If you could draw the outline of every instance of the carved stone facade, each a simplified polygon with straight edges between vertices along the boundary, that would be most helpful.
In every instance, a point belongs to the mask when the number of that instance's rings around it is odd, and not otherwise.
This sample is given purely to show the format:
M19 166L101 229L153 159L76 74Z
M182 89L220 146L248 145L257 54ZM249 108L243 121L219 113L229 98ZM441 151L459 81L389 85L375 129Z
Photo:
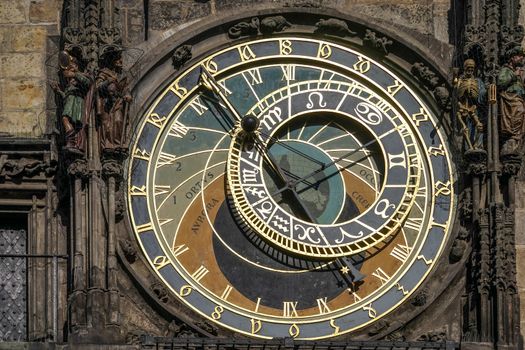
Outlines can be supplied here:
M43 350L51 343L58 348L95 348L98 343L113 349L194 348L248 348L252 345L291 348L316 344L285 339L250 343L193 315L150 273L126 221L125 171L131 132L148 97L163 80L189 63L204 36L220 33L221 43L287 32L293 27L363 46L378 60L392 56L419 85L417 89L442 116L443 125L457 154L459 203L453 236L431 278L398 312L403 318L387 317L351 339L337 339L333 346L375 347L389 349L520 349L525 321L525 180L523 176L524 94L503 85L501 73L519 51L524 32L519 23L519 0L452 1L436 0L423 4L414 0L392 1L291 0L287 1L99 0L25 1L0 2L0 221L0 244L21 236L1 223L7 214L22 224L18 232L27 232L26 251L13 243L18 257L7 257L13 252L0 248L0 278L14 266L16 274L0 281L0 293L9 292L11 307L0 306L0 350L15 346L1 341L24 340ZM26 313L26 324L18 324L18 339L6 327L17 322L13 312L19 309ZM511 81L523 79L516 62L508 71ZM513 125L512 134L501 127L502 119ZM23 304L20 290L13 287L17 283L28 292Z

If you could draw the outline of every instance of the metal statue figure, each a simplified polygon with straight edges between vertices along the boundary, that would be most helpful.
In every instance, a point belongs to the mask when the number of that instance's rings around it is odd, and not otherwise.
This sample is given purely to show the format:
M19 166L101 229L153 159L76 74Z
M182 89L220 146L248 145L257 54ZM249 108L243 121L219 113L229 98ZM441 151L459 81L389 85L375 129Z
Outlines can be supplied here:
M520 145L525 131L525 124L524 120L525 114L525 108L524 101L525 91L524 84L525 72L523 67L525 55L522 48L520 46L510 49L507 53L507 63L502 67L498 76L497 83L499 94L499 117L500 139L502 143L502 153L507 153L516 151Z
M484 84L480 79L475 76L475 71L476 65L474 59L467 59L464 63L464 73L456 80L455 87L457 99L457 113L458 119L464 139L467 150L476 150L483 149L483 145L484 127L483 122L485 118L482 109L483 104L486 98L486 89Z
M127 116L130 102L132 98L129 92L127 78L122 76L122 67L123 63L120 51L113 51L105 55L103 59L105 66L99 72L96 79L96 86L98 91L98 95L96 108L98 117L100 122L100 137L101 147L103 151L111 151L125 148L125 135L127 123Z
M88 105L91 103L90 92L92 81L89 76L80 70L77 58L71 55L67 51L62 51L59 56L60 67L64 83L64 88L62 89L57 81L50 82L51 87L61 99L63 106L61 114L61 120L64 131L65 139L65 149L75 153L81 153L84 149L84 137L83 128L86 123L88 110Z

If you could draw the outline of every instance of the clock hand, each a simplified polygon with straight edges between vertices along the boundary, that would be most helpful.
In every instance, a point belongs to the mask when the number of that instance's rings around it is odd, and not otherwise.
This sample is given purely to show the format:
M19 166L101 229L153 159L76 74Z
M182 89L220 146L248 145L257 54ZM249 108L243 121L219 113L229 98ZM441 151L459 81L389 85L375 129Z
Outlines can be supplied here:
M201 76L200 76L203 86L218 96L221 101L224 105L232 114L235 120L236 121L240 122L242 118L238 112L234 107L228 100L222 90L222 89L210 72L206 68L204 65L201 65Z
M296 180L292 181L287 185L294 188L300 183L305 182L309 178L321 172L327 168L338 163L351 155L356 153L378 141L375 139L368 142L360 147L356 149L346 153L334 160L330 162L323 164L319 169L315 170L308 174ZM271 196L277 195L285 189L280 189L271 194ZM348 167L357 162L353 162L344 168Z
M281 167L277 163L277 162L271 153L267 150L259 139L254 134L254 140L257 145L261 148L260 150L265 160L272 169L278 176L280 180L282 185L282 189L290 191L294 200L299 206L300 209L306 217L310 222L314 223L316 222L313 216L308 209L301 200L298 195L295 189L289 186L289 181L285 173Z
M340 168L337 168L337 170L330 174L312 183L310 183L307 181L303 179L300 181L306 184L306 186L297 193L301 193L313 187L316 189L318 188L320 183L326 180L340 172L341 170L349 168L363 160L367 158L370 155L367 155L363 157L353 162L352 162L345 166Z
M267 139L276 143L280 144L282 147L287 149L294 153L322 166L323 164L324 163L314 158L299 150L298 150L282 141L274 137L269 135L262 132L258 133L263 136Z

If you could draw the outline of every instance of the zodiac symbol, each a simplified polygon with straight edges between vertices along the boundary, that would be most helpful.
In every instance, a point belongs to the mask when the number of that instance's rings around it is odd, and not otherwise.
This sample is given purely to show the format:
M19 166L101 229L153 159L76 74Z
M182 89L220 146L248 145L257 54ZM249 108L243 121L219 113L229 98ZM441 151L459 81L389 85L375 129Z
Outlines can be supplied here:
M247 187L243 189L248 193L261 199L265 198L265 192L263 189L259 190L256 189L258 188L252 187Z
M369 124L373 125L377 125L382 122L382 117L381 113L378 108L371 104L363 102L360 102L353 111L358 115L360 119Z
M311 243L318 244L320 241L320 239L314 240L311 236L311 234L315 232L315 228L313 227L309 227L305 228L305 227L299 224L295 224L294 226L294 230L298 230L299 229L303 231L303 234L299 233L298 235L298 239L303 240L308 239Z
M321 107L326 107L326 102L323 101L323 95L319 92L313 92L308 95L309 104L308 102L306 106L308 109L312 109L314 106L315 105L313 101L313 95L317 95L319 100L318 101L318 105Z
M261 204L259 208L257 208L258 213L259 212L263 219L267 219L271 213L273 208L273 206L271 202L270 201L266 201L262 203Z
M278 215L275 215L274 217L274 221L271 222L275 225L275 226L281 230L286 233L290 231L289 230L287 226L289 225L289 221L282 217ZM285 225L282 225L283 224Z

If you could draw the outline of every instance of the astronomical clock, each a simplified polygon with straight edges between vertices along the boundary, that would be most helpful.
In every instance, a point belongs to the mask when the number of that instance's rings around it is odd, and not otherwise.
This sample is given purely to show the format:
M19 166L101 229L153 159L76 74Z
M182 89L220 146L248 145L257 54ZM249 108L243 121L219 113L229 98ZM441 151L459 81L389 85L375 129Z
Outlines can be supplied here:
M134 131L127 168L127 209L133 234L153 275L185 309L187 313L206 320L216 328L256 338L324 339L353 333L397 311L428 278L442 254L451 230L456 199L454 171L449 146L435 109L420 94L419 90L396 63L372 54L362 46L335 36L287 30L265 35L253 35L221 45L209 44L181 67L165 77L143 107Z

